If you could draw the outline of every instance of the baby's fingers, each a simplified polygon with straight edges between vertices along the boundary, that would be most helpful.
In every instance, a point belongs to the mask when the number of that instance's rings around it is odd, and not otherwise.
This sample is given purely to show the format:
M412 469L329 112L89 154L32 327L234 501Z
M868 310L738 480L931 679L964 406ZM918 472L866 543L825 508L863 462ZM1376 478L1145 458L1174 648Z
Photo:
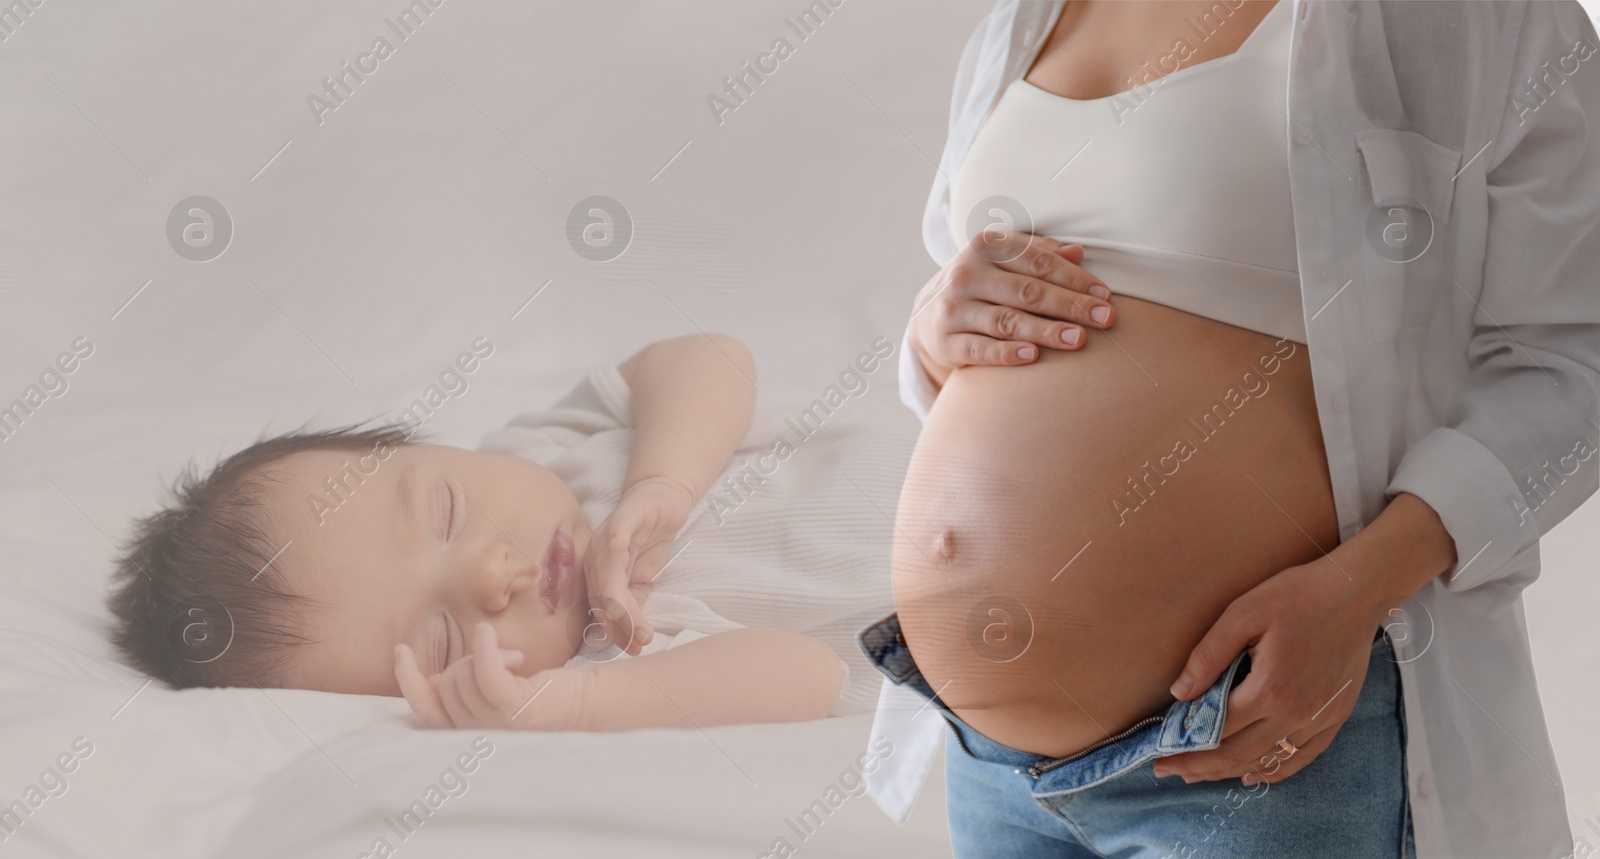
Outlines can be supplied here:
M510 717L514 710L489 697L483 686L480 675L480 659L470 656L454 679L455 693L469 714L467 723L458 723L457 727L504 729L512 726Z
M498 648L493 628L489 623L480 622L475 629L472 642L473 666L472 684L484 708L492 712L497 726L508 725L513 715L521 703L518 699L523 685L509 669L505 653L515 653L514 661L520 664L524 655L519 651L506 651Z
M395 673L403 695L411 707L429 728L448 728L452 726L450 718L434 685L421 672L410 648L404 644L396 645Z
M619 583L591 596L591 615L600 621L607 639L630 655L638 655L642 645L649 640L648 626L644 623L643 614L626 585Z
M473 686L475 682L472 675L472 656L468 655L456 661L439 678L439 688L440 698L451 720L453 727L460 729L485 726L469 700L472 691L462 688Z
M638 599L631 588L623 588L621 596L623 611L626 616L626 622L631 640L636 644L634 656L639 648L650 642L653 637L653 631L645 614L642 609L642 601Z
M584 574L591 594L603 593L608 585L613 583L626 584L630 554L631 534L612 530L608 521L605 538L596 540L585 559Z
M588 580L591 618L599 622L606 639L631 655L636 655L644 640L635 645L636 631L642 621L642 614L629 589L630 584L626 566L628 559L625 552L616 567L603 566L602 571L591 575ZM609 560L603 560L602 564L609 564Z

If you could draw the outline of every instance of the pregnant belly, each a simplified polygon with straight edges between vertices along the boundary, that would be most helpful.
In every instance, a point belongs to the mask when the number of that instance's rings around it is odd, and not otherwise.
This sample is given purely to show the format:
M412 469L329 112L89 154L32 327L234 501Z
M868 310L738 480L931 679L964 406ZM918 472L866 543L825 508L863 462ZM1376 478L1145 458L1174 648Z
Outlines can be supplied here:
M1315 559L1338 544L1338 532L1305 346L1120 295L1117 324L1110 334L1090 330L1085 348L1072 354L1045 350L1039 362L1021 368L964 368L949 376L920 435L901 496L893 552L893 584L904 637L926 679L958 716L998 742L1041 755L1068 756L1163 710L1190 651L1233 599L1282 569Z

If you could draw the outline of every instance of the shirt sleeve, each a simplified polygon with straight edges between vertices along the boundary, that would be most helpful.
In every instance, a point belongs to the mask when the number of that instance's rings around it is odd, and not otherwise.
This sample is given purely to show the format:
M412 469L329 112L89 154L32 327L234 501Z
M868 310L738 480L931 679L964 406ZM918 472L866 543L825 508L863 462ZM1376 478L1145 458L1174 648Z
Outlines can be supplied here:
M949 204L950 183L976 131L976 124L968 116L975 107L969 103L980 95L974 91L980 64L985 66L983 73L992 79L999 73L991 67L1004 61L1004 48L1008 39L996 39L992 34L1010 26L1011 16L997 14L998 9L985 16L975 28L963 50L952 89L951 107L946 141L925 208L923 223L923 239L930 256L942 267L958 252L952 231Z
M1388 496L1407 491L1425 500L1438 514L1455 542L1458 559L1442 580L1449 591L1462 592L1486 586L1514 594L1538 577L1538 540L1597 490L1596 433L1600 426L1600 194L1600 135L1587 130L1600 125L1600 80L1590 70L1567 77L1537 108L1510 98L1497 142L1498 161L1487 165L1489 215L1481 293L1476 298L1468 356L1473 368L1449 406L1446 422L1407 450L1385 491ZM1543 63L1597 62L1595 29L1577 3L1526 3L1512 69L1537 69Z
M898 382L900 399L922 422L926 422L930 410L937 393L937 389L932 378L922 366L920 361L913 351L909 339L910 329L909 322L903 335L898 368Z
M635 422L632 406L632 390L617 366L605 366L594 370L565 398L555 405L571 405L603 412L615 421L618 426L633 427Z
M616 366L596 368L546 410L518 415L505 427L486 436L478 448L486 452L520 455L547 466L556 458L598 432L635 426L631 390Z
M978 23L963 50L953 87L947 138L939 168L935 173L923 216L923 237L925 246L933 260L941 266L947 265L958 251L952 233L949 206L949 177L954 175L976 129L967 116L974 109L969 103L978 95L973 91L981 63L988 67L1004 59L1003 52L997 57L992 46L986 53L985 44L996 44L992 34L1010 26L1010 17L992 12ZM910 347L909 321L902 340L898 369L899 396L902 402L924 423L939 390ZM993 71L985 71L993 78Z

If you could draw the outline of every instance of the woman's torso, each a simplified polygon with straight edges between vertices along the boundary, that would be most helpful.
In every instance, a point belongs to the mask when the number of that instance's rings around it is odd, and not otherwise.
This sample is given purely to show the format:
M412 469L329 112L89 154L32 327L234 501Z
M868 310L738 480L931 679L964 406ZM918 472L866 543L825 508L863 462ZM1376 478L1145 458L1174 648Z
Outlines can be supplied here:
M956 713L999 742L1042 754L1072 754L1162 708L1191 648L1233 599L1282 568L1312 560L1336 544L1338 534L1305 346L1297 289L1284 155L1245 135L1273 135L1267 92L1282 91L1282 78L1262 80L1264 59L1287 44L1246 39L1264 11L1244 4L1202 43L1193 37L1177 78L1151 87L1115 120L1112 104L1064 100L1122 92L1133 66L1166 52L1198 13L1192 3L1173 6L1167 19L1110 7L1085 11L1070 2L1027 83L1015 83L995 112L999 127L1049 137L1047 147L979 136L952 190L952 222L965 231L957 199L980 201L996 194L1035 204L1034 231L1085 244L1084 268L1105 280L1116 296L1117 324L1108 332L1089 331L1085 348L1015 368L966 368L952 373L930 412L901 496L894 551L895 596L905 636L925 676ZM1028 180L1027 163L1052 152L1066 165L1057 176ZM1101 122L1088 148L1049 131ZM1117 41L1133 14L1144 38ZM1072 193L1072 187L1092 189L1090 198L1035 196ZM1210 169L1185 182L1183 168L1193 163ZM1080 166L1087 172L1075 187L1068 177ZM1096 144L1105 156L1083 160ZM1155 207L1153 190L1172 203Z

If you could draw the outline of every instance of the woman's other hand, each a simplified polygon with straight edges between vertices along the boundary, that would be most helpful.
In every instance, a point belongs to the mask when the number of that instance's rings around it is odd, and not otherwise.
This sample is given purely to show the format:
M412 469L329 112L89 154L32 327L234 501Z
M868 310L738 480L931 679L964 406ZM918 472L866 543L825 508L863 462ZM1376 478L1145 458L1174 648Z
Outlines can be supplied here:
M1187 686L1181 678L1171 691L1181 700L1191 699L1210 687L1239 652L1248 648L1253 659L1247 676L1230 694L1221 746L1215 749L1162 757L1155 765L1156 776L1180 775L1188 782L1242 778L1246 787L1259 782L1276 783L1303 769L1324 751L1353 710L1365 680L1378 619L1358 589L1349 585L1338 563L1328 557L1284 570L1235 600L1192 652L1184 677L1194 676ZM1297 747L1291 751L1274 748L1283 737Z
M1109 288L1078 265L1084 257L1082 245L1067 245L1050 238L1026 233L979 232L918 294L910 324L910 346L934 380L941 387L952 370L971 365L1019 365L1034 362L1041 347L1069 351L1084 345L1083 326L1104 329L1115 323Z
M1181 775L1186 781L1243 778L1245 784L1279 782L1308 765L1328 747L1340 726L1349 718L1365 681L1377 626L1405 631L1407 625L1386 622L1405 600L1458 561L1454 540L1428 502L1408 492L1400 492L1371 524L1318 559L1280 572L1234 600L1194 649L1171 693L1180 700L1191 700L1212 685L1241 650L1251 650L1250 672L1230 695L1221 745L1215 749L1164 757L1155 765L1156 776ZM1289 739L1294 751L1274 749L1279 739Z

